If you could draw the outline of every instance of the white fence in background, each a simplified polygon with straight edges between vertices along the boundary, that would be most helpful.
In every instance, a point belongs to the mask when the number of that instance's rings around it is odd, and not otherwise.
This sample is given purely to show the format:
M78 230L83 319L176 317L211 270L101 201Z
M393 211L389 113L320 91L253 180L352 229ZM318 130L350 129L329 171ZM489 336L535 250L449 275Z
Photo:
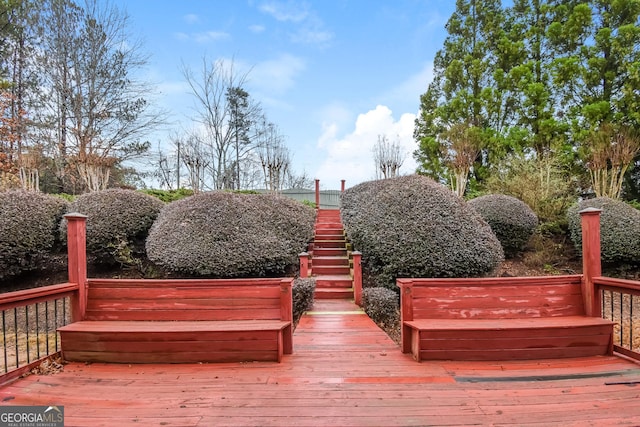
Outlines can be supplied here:
M340 190L319 190L320 208L323 209L339 209L341 192ZM315 191L307 189L289 189L285 190L282 190L279 194L301 202L306 201L315 203ZM255 190L262 193L267 193L267 190Z

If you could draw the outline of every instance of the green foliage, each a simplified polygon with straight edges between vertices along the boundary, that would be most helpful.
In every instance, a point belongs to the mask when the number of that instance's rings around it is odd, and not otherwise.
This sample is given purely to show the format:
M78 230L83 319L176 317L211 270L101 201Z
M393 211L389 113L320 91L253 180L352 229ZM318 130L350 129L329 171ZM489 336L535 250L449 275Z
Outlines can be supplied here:
M144 253L144 240L150 228L164 205L161 201L154 197L134 190L111 189L102 191L87 193L77 197L69 206L69 211L83 214L87 216L87 254L95 257L94 261L99 264L134 264ZM62 236L66 241L66 221L62 221Z
M314 296L316 285L316 278L295 278L292 289L293 309L293 323L296 325L304 313L312 309L314 301Z
M363 183L346 190L342 197L341 213L347 234L356 249L362 252L363 273L371 278L372 286L395 287L395 279L399 277L456 277L481 276L490 272L498 266L503 258L503 252L499 242L486 222L465 202L443 186L426 177L415 175Z
M601 229L601 255L603 264L615 264L638 265L640 261L640 212L622 201L602 197L581 201L569 209L567 214L571 239L574 243L577 251L581 254L582 248L581 224L579 212L587 208L596 208L602 210L600 219Z
M246 277L283 274L297 267L299 253L303 251L313 236L315 212L298 202L274 195L249 195L221 191L198 194L172 203L165 207L150 231L146 246L149 259L159 265L169 270L189 275L215 277Z
M494 194L479 197L468 202L482 217L489 225L501 244L506 257L512 257L523 250L536 229L538 225L538 219L534 212L522 201L510 196L504 195Z
M316 208L316 203L305 199L305 200L302 201L302 204L306 206L310 207L314 209Z
M39 193L20 191L0 192L0 279L4 279L18 274L24 271L36 269L41 261L52 251L57 241L57 230L62 216L66 209L67 202L59 198Z
M193 190L189 189L182 188L174 190L169 190L151 189L139 190L143 193L157 198L163 202L168 203L188 197L193 195Z
M53 194L50 195L57 197L58 197L68 202L73 202L76 198L78 196L74 195L65 193L57 193Z
M562 228L566 221L566 211L575 201L577 197L577 182L571 179L571 175L567 169L562 166L562 162L558 159L550 157L538 158L528 158L513 155L508 157L496 169L486 183L486 187L489 192L509 195L521 200L533 210L543 224L553 223Z
M390 289L382 287L370 287L363 289L362 296L362 305L364 310L370 318L379 324L392 325L399 320L399 295Z

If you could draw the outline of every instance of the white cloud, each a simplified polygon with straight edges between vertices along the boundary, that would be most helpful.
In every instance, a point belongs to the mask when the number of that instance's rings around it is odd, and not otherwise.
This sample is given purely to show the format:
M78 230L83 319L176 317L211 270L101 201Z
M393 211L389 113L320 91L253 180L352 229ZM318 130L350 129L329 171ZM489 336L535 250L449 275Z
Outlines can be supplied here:
M312 44L321 47L326 47L333 38L334 34L326 29L323 21L311 7L307 2L298 2L290 1L286 2L278 1L270 1L262 4L258 9L262 12L269 15L280 22L293 24L293 28L289 33L290 40L294 43L305 44Z
M401 83L390 90L384 93L382 98L384 102L396 105L406 105L408 100L413 100L415 105L414 113L419 110L420 96L425 93L429 85L433 78L433 63L430 62L425 64L421 70L410 76Z
M199 43L205 43L217 41L227 39L231 37L228 33L219 31L207 31L205 32L197 33L190 35L194 40Z
M201 44L223 40L231 38L230 34L226 32L220 31L204 31L206 32L191 33L179 32L175 32L174 36L177 40L184 41L194 41Z
M257 24L253 25L251 25L248 27L251 32L257 34L263 33L265 30L266 29L265 26Z
M199 22L199 16L195 14L188 14L184 16L183 15L183 20L189 24L193 24Z
M372 150L378 139L378 135L385 135L392 141L398 141L405 158L400 174L409 174L414 172L416 164L411 155L417 146L413 139L413 134L415 115L410 113L403 114L396 122L391 111L387 106L379 105L374 109L359 115L351 132L341 137L337 133L337 126L335 122L328 121L323 126L323 133L318 142L318 147L326 152L326 158L316 171L316 177L324 183L323 188L339 188L340 179L345 179L348 187L364 181L375 179L375 167Z
M276 58L264 61L259 63L254 66L249 75L250 83L260 91L268 95L281 94L292 88L295 84L296 77L306 68L306 64L301 58L288 54L282 54Z
M289 1L289 2L272 1L264 3L259 7L260 11L269 15L275 19L282 22L291 22L298 23L303 21L309 16L309 8L308 4Z

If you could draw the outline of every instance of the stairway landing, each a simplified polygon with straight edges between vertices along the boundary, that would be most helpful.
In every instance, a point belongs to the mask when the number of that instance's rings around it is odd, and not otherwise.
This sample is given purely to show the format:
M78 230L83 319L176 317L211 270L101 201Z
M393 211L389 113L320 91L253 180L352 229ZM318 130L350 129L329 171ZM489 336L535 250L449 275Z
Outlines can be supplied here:
M347 299L354 300L353 285L349 255L349 245L346 240L344 229L340 216L340 210L319 209L317 213L314 240L309 246L309 252L311 259L311 275L316 278L316 299Z

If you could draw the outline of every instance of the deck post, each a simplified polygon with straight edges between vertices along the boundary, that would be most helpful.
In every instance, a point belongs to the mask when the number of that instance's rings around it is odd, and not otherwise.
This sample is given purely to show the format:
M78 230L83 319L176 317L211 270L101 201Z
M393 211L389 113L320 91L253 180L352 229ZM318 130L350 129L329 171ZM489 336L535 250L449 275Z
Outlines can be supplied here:
M316 209L320 209L320 181L319 179L315 179L315 197Z
M293 322L293 310L292 293L293 279L289 278L281 280L281 320ZM290 325L283 330L283 354L293 354L293 337L292 339L293 332L292 325Z
M581 216L582 236L582 249L583 269L582 290L585 312L587 316L601 317L601 300L600 293L595 291L594 277L601 276L600 215L602 210L594 208L588 208L579 212Z
M68 282L78 284L78 292L72 299L72 321L76 322L84 319L86 311L87 299L87 268L86 245L86 216L78 213L70 213L63 216L67 221L67 238L68 260Z
M303 252L299 254L299 274L300 278L305 278L309 277L309 253L307 252Z
M341 192L343 193L345 190L345 179L342 179L341 182Z
M358 251L352 252L353 262L353 288L355 304L361 307L362 303L362 275L361 258L362 254Z
M401 327L401 345L403 353L410 353L412 350L412 338L411 329L404 325L404 321L413 321L413 281L410 279L397 279L397 284L400 288L400 301Z

